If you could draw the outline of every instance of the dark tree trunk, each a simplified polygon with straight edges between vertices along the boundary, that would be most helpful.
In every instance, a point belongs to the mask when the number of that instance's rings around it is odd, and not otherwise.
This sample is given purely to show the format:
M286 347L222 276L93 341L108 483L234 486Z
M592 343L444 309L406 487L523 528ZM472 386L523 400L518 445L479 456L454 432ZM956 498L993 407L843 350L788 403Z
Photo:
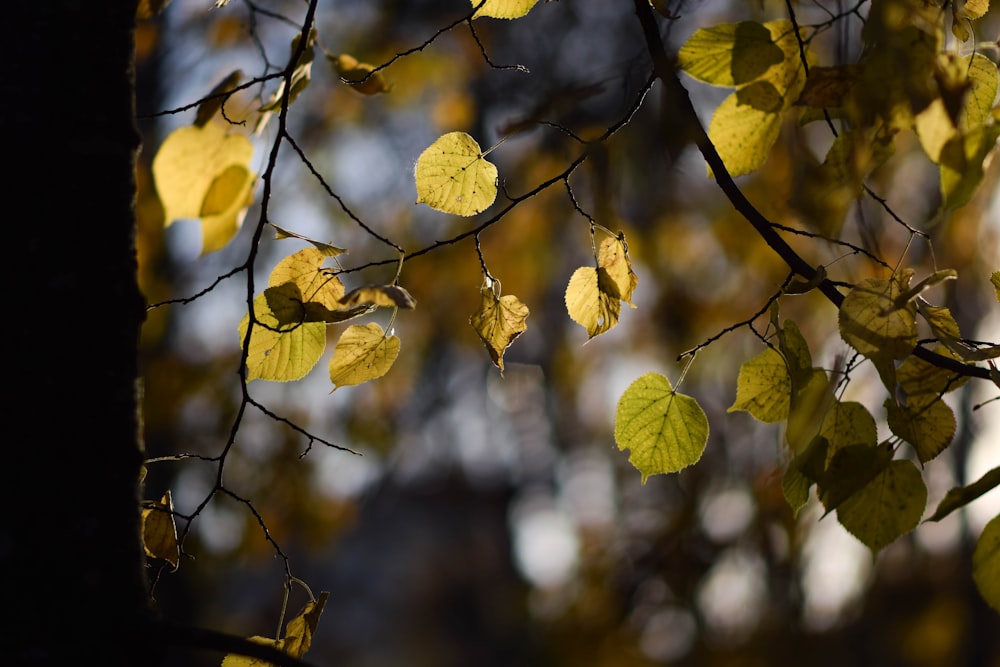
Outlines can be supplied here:
M154 665L157 651L145 641L149 609L139 528L138 479L142 458L137 413L137 341L145 307L137 285L134 240L134 162L139 142L134 115L133 30L136 1L94 3L77 0L10 3L2 20L6 97L2 113L7 268L4 317L7 378L4 461L0 466L0 588L4 609L0 662L6 665Z

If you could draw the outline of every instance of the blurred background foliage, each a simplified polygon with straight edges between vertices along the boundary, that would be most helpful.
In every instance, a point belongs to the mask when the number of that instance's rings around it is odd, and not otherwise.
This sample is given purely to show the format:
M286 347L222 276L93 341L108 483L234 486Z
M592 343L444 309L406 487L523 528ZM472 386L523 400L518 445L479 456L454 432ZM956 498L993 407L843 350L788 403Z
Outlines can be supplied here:
M482 273L469 239L406 261L400 281L419 302L394 320L401 356L386 378L331 394L324 361L300 383L251 383L251 394L276 414L361 456L326 447L251 408L225 461L224 484L258 511L219 493L193 521L178 572L151 566L155 598L167 617L245 635L275 633L283 595L283 566L260 523L288 557L293 575L331 594L308 660L316 664L357 666L670 665L1000 665L1000 618L979 599L970 577L971 548L980 529L1000 506L996 490L938 524L925 524L875 559L813 503L795 518L782 497L780 432L741 413L729 415L739 364L762 348L745 326L700 350L683 383L707 411L712 430L704 459L678 475L641 480L612 439L614 404L628 383L649 369L679 376L678 355L761 309L788 270L728 204L692 147L685 146L655 86L626 126L592 154L570 179L579 206L605 227L625 231L640 286L616 329L592 341L566 315L562 294L571 271L592 261L589 225L559 184L524 202L481 236L483 256L493 276L531 308L527 331L508 350L502 379L467 320L478 304ZM337 0L318 4L318 45L376 65L424 44L383 71L391 91L367 98L340 82L318 49L310 85L290 108L289 131L330 186L365 223L410 251L453 236L476 223L414 205L413 165L421 150L444 132L463 130L488 147L521 125L492 155L506 192L516 197L564 170L581 146L560 127L591 138L625 117L651 70L631 2L571 0L541 3L520 21L478 20L430 37L469 12L464 1ZM306 5L284 0L236 0L217 10L205 0L174 0L162 14L139 22L138 105L144 139L138 204L141 281L149 303L194 296L245 259L260 200L229 247L202 258L196 221L166 227L149 173L150 158L169 131L194 120L194 103L235 68L250 78L282 69ZM246 277L237 273L194 301L152 309L143 331L145 443L149 457L220 454L240 404L238 323L246 309ZM936 173L912 136L903 135L893 158L868 181L901 219L929 233L933 243L915 240L870 197L852 207L843 237L926 273L936 267L955 268L960 277L935 290L970 338L996 339L1000 317L987 276L1000 266L996 163L976 198L944 223L927 229L938 201ZM267 220L286 229L348 249L347 268L395 257L350 219L285 143L273 181ZM931 509L946 490L998 465L997 405L971 409L990 397L982 382L948 395L961 421L955 445L925 468ZM788 124L763 169L738 181L750 200L775 222L814 232L790 205L804 161L821 157L832 138L824 124ZM793 3L800 24L811 25L842 15L813 45L828 65L856 59L866 3L844 0ZM663 25L674 50L697 28L724 22L784 18L785 2L668 1L676 20ZM187 459L149 465L146 498L171 490L177 512L190 515L216 483L215 463ZM818 363L830 366L843 350L831 304L807 295L782 299L782 315L799 323ZM835 279L858 281L879 267L808 236L789 239L812 264L826 263ZM254 125L252 109L273 92L273 83L248 89L225 104L228 118ZM255 271L260 285L277 261L304 245L265 234ZM725 92L684 79L705 122ZM881 387L858 375L848 393L881 415ZM347 286L393 279L390 262L345 276ZM996 38L1000 17L995 5L976 27L982 41ZM260 165L273 138L273 122L255 141ZM175 664L217 664L218 658L177 654ZM289 613L306 601L296 589Z

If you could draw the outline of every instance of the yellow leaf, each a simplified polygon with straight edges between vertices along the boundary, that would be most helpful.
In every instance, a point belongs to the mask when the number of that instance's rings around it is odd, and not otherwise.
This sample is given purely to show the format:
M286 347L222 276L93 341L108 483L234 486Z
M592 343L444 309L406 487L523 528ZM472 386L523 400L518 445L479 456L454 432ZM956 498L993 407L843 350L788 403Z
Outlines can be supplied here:
M470 318L470 323L487 348L491 358L502 374L504 367L503 356L505 351L517 337L527 329L526 319L529 315L529 308L513 295L500 296L494 288L498 283L488 280L481 290L481 305Z
M882 355L897 359L903 359L911 353L917 342L917 334L915 318L915 307L911 301L896 310L894 306L897 297L908 288L908 275L903 278L895 276L890 279L866 279L848 293L840 308L838 319L841 337L857 351L869 358Z
M728 96L716 110L709 123L708 134L730 174L735 177L753 172L765 162L779 134L782 120L781 115L773 110L760 109L745 103L741 103L739 92L734 92ZM763 82L765 88L771 85Z
M375 286L363 286L352 290L340 299L341 306L349 308L365 305L411 309L415 308L416 301L408 291L398 285L379 285Z
M225 655L220 667L273 667L273 663L258 658L232 653ZM258 644L265 645L269 645L277 649L281 649L281 641L259 636L250 636L248 641Z
M773 67L785 61L786 51L777 43L786 35L794 36L791 22L786 19L763 24L751 21L713 26L695 31L678 52L678 61L681 69L691 76L703 82L718 86L735 87L761 78Z
M996 611L1000 613L1000 514L988 522L978 540L972 557L973 578L978 589L984 600Z
M258 379L282 382L297 380L303 377L312 369L324 352L326 344L325 324L321 322L302 322L282 325L270 309L265 293L255 297L253 305L255 315L260 324L254 326L249 344L249 354L247 360L247 381ZM244 340L249 322L249 315L245 315L239 326L240 343Z
M396 336L387 336L376 322L365 325L352 325L343 332L337 344L329 365L330 380L335 386L333 391L342 386L357 385L383 376L391 367L399 353L400 341Z
M474 215L489 207L496 199L498 171L493 164L485 160L478 144L471 136L463 132L452 132L442 136L421 153L415 167L415 179L418 198L416 203L427 203L430 207L443 212L465 216Z
M332 310L338 309L341 299L344 295L345 289L340 279L329 271L321 267L328 256L317 248L305 248L281 260L271 272L268 282L270 287L276 287L291 283L296 286L303 303L313 302Z
M523 17L537 4L538 0L486 0L476 12L473 18L488 17L506 19L513 19ZM478 6L482 0L471 0L471 6L474 7Z
M279 648L293 657L301 659L311 646L311 641L314 634L324 607L329 597L329 592L323 592L316 601L307 603L301 613L289 621L286 626L285 635L279 643Z
M899 366L896 371L896 375L900 390L905 397L928 395L939 395L953 390L967 383L969 379L967 376L945 369L913 356L908 356ZM956 359L959 358L943 345L935 346L933 351L944 356Z
M210 123L202 127L190 126L178 128L166 138L153 160L152 169L157 191L164 208L166 226L179 219L201 218L203 233L202 254L212 252L225 246L236 234L252 198L256 175L249 170L254 148L249 139L241 134L228 134L222 125Z
M914 118L914 127L924 151L933 162L940 163L945 146L960 135L968 133L990 122L991 112L998 88L998 74L996 65L988 58L980 54L973 54L961 59L957 68L962 78L962 104L958 116L958 123L954 123L941 97L936 98Z
M623 239L609 237L603 241L598 253L598 267L605 272L609 282L609 286L613 285L618 292L617 297L633 308L637 307L631 301L632 294L637 286L638 280L632 269L626 246Z
M389 87L382 75L381 71L373 73L374 67L367 63L361 63L355 58L348 54L342 54L335 56L327 54L327 57L338 76L354 90L365 95L373 95L388 92Z
M179 559L179 549L171 495L168 489L158 503L149 503L142 511L142 538L145 552L148 556L166 561L176 570Z
M675 392L667 378L656 373L647 373L632 383L620 398L616 411L614 436L619 450L630 449L629 462L641 472L643 484L651 475L676 472L697 462L703 454L709 434L709 426L706 415L694 398Z
M585 328L591 338L609 330L617 324L621 309L618 287L608 278L605 271L591 267L580 267L572 274L565 293L565 303L570 318Z

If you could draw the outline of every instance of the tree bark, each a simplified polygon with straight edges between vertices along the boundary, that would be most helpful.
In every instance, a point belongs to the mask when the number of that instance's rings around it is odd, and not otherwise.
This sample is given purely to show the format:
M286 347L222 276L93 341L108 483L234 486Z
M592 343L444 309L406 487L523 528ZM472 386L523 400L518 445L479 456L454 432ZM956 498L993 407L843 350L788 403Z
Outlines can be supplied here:
M76 0L14 3L7 8L2 27L7 100L3 109L7 267L5 333L8 363L4 460L0 467L0 582L7 619L1 626L4 665L144 665L158 662L157 649L147 644L150 615L139 524L138 479L143 457L137 415L138 335L145 308L137 283L134 237L135 159L139 143L134 114L133 33L136 0L95 4Z

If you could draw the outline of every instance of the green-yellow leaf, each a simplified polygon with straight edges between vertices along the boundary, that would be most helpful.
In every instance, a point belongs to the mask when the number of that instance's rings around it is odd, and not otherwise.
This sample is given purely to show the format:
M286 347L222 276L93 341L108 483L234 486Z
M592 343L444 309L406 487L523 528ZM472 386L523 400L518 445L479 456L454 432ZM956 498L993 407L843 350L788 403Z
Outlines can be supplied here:
M736 397L733 404L728 408L727 412L746 410L757 420L767 423L776 423L788 418L791 395L791 380L784 357L772 348L768 348L742 364L738 376Z
M340 299L341 306L348 308L366 305L371 305L379 307L386 307L412 309L416 307L416 301L408 291L398 285L370 285L353 289Z
M629 462L641 473L643 484L651 475L676 472L697 462L704 452L709 432L707 417L694 398L675 392L667 378L657 373L646 373L629 386L619 400L615 420L615 439L619 450L630 449Z
M806 461L811 466L809 470L802 468L802 472L816 481L819 487L819 497L825 508L825 515L837 509L846 500L863 489L891 463L893 453L886 443L876 447L864 445L855 445L840 448L830 460L826 460L826 441L822 438L817 438L814 443L805 453ZM816 462L822 456L824 463ZM822 443L823 447L817 447L815 443Z
M938 521L957 509L966 505L1000 485L1000 467L994 467L979 479L970 485L951 488L940 502L935 512L927 521Z
M621 302L617 285L610 278L605 270L591 267L580 267L572 274L565 293L565 303L568 313L572 320L585 328L591 338L612 329L618 322L621 309Z
M142 511L142 539L145 552L148 556L166 561L176 570L180 555L171 495L168 489L159 502L146 504Z
M463 132L452 132L442 136L421 153L415 167L415 179L418 198L416 203L425 203L436 210L463 216L472 216L488 208L496 199L498 173L496 167L485 159L478 143L469 135Z
M282 382L297 380L305 376L315 365L324 352L326 344L325 324L321 322L307 322L282 325L269 308L266 294L260 294L255 298L253 306L256 319L261 323L253 327L250 339L247 363L247 381L258 379ZM239 324L240 342L244 341L249 322L249 313Z
M941 207L942 211L949 211L965 205L971 200L984 177L985 165L997 147L997 140L1000 135L1000 123L991 123L974 128L964 135L959 135L948 141L942 149L940 157L940 184L943 201Z
M839 312L839 329L842 338L858 352L869 358L880 355L898 359L904 358L911 353L917 342L917 332L915 318L915 307L911 302L898 309L894 308L895 299L907 289L907 280L894 277L890 279L866 279L846 295Z
M682 70L691 76L706 83L717 86L734 87L760 79L772 68L782 64L786 57L786 53L779 44L783 44L783 36L790 35L795 42L791 21L780 20L763 24L751 21L713 26L695 31L678 52L678 61Z
M833 380L823 369L815 368L801 375L800 379L793 378L793 390L785 433L786 440L792 452L798 454L804 451L819 434L827 414L836 401L833 389Z
M980 593L986 602L996 611L1000 613L1000 514L988 522L978 540L973 555L972 570L973 578Z
M827 462L831 461L838 450L852 446L864 446L873 447L878 443L877 428L874 418L868 410L860 403L835 401L825 415L820 430L820 435L828 441Z
M888 424L893 433L912 444L922 464L934 458L950 445L956 430L956 419L954 413L948 405L936 395L911 396L906 405L899 405L891 399L886 399L885 404Z
M968 382L969 377L937 366L914 356L909 356L901 363L896 371L896 375L900 390L906 397L923 396L936 396L954 390ZM935 347L933 351L944 356L957 359L956 355L944 346L940 345Z
M481 302L479 307L470 318L470 323L488 350L492 361L499 369L502 375L504 368L503 356L505 351L516 338L527 329L526 320L529 315L529 308L513 295L499 295L495 288L497 283L488 279L481 289Z
M891 462L866 485L841 503L837 509L838 520L847 530L876 554L882 549L917 526L925 508L927 492L921 474L911 461L896 460Z
M523 17L537 4L538 0L486 0L476 12L473 18L488 17L506 19L513 19ZM471 6L474 7L478 6L482 0L471 0Z
M795 467L789 466L786 470L782 478L782 487L783 495L795 515L806 505L809 499L809 495L812 482Z
M609 281L603 284L609 285L609 291L617 291L617 297L633 308L637 307L630 300L639 280L632 269L627 249L623 238L613 238L609 237L603 241L598 253L598 268L603 271ZM610 289L613 284L614 290Z
M343 332L337 344L329 365L330 378L335 390L340 387L361 384L383 376L390 369L398 355L400 348L400 339L395 336L387 336L381 327L375 323L364 325L352 325Z
M209 123L201 127L189 126L178 128L165 139L153 160L152 169L158 195L164 208L165 224L169 225L179 219L201 218L203 239L202 254L212 252L225 246L236 235L252 197L256 175L249 169L254 150L249 139L240 133L228 134L221 124Z
M996 271L992 273L990 280L994 287L995 291L995 295L999 303L1000 301L1000 271Z

